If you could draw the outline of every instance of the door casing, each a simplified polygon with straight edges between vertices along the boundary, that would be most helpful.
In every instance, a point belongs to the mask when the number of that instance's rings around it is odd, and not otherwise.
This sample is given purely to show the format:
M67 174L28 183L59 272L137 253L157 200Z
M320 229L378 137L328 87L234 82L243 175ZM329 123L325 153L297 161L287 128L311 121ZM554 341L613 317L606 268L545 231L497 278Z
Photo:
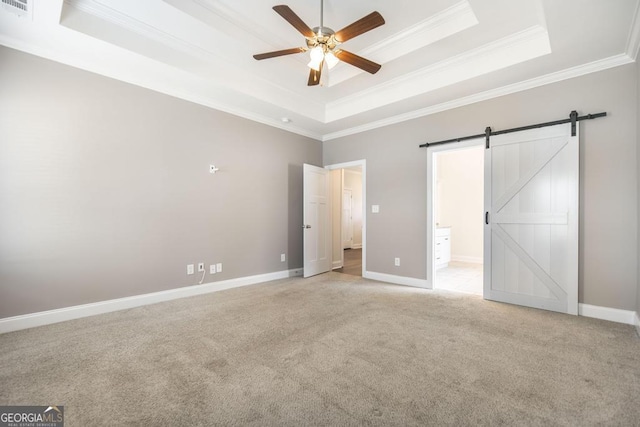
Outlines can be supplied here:
M355 167L360 167L362 172L362 245L362 277L365 277L366 273L366 233L367 228L366 223L367 214L366 183L366 159L359 160L342 163L332 164L324 167L329 170L343 169ZM341 242L343 239L341 230L341 232ZM340 228L342 231L342 227L340 224Z
M434 203L436 179L436 174L434 156L436 153L455 150L459 150L479 146L484 146L485 142L483 138L479 138L465 141L427 147L427 265L427 278L425 288L434 289L434 277L435 255L434 247L435 241L435 231L436 227L435 220Z

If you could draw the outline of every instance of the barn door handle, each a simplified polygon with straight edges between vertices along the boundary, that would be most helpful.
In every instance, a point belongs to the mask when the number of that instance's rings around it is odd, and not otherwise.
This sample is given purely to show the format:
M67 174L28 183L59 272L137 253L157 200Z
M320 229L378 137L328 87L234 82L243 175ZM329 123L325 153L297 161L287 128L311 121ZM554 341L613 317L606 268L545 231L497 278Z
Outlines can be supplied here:
M485 224L487 224L488 226L489 222L489 212L487 212L489 211L485 212Z

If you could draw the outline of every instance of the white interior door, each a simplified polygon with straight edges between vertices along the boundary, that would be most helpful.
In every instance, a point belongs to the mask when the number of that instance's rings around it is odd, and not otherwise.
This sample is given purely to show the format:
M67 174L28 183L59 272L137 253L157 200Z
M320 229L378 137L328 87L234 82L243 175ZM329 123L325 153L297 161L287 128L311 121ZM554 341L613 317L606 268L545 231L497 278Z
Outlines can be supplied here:
M330 171L313 165L303 164L303 222L304 277L316 275L330 270L332 261L330 191Z
M485 150L485 179L484 298L493 300L573 314L578 314L578 233L579 153L578 134L572 138L569 124L565 124L490 137L490 148Z
M344 188L343 192L342 215L342 223L343 249L348 249L352 248L353 244L353 213L352 211L353 207L352 200L353 202L352 191L353 190Z

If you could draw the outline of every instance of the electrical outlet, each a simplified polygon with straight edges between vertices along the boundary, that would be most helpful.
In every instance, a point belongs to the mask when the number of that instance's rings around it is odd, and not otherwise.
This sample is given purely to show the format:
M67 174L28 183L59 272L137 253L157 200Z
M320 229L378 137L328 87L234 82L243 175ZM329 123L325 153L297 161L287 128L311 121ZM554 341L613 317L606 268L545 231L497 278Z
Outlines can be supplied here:
M283 253L280 258L281 260L281 262L285 262L286 260L286 255Z
M198 272L204 272L205 270L205 265L202 261L201 263L198 263Z
M191 264L187 265L187 275L193 275L194 273L194 264Z
M396 257L394 261L395 266L398 267L400 266L400 258Z
M378 205L373 205L371 206L372 210L372 213L379 213L380 209L380 206Z
M222 263L217 263L216 265L216 269L218 273L221 273L222 271Z
M217 265L214 264L210 265L210 274L216 274L216 266Z

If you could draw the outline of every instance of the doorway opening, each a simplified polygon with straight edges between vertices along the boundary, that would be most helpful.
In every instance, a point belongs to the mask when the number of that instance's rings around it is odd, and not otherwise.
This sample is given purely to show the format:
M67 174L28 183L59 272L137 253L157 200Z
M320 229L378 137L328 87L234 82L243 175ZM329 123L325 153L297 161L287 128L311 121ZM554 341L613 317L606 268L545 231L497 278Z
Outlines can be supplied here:
M484 145L476 145L468 147L456 147L434 152L432 160L433 206L432 214L434 229L431 252L433 254L432 279L433 288L479 295L483 296L483 238L484 228L483 224L484 204Z
M365 164L364 160L328 166L326 167L331 170L332 204L332 241L333 249L332 270L341 273L357 276L363 276L365 269L366 250L365 245L366 240L365 193Z

